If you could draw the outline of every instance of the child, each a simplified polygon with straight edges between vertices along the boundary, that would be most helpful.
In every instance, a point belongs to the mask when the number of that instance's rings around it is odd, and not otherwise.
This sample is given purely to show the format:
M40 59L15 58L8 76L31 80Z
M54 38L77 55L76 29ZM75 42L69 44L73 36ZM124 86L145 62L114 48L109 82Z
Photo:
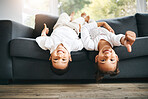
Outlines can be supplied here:
M75 51L82 50L83 46L83 45L80 38L79 40L78 34L81 26L82 25L89 20L89 17L86 16L86 14L82 13L80 18L73 20L73 17L74 13L73 13L69 16L68 14L64 13L62 13L59 18L53 29L54 29L50 37L45 34L48 34L49 30L46 25L45 23L44 25L44 29L42 31L41 36L36 38L36 41L40 47L44 50L50 50L50 53L51 55L49 59L52 63L51 67L52 71L59 75L61 75L68 71L68 65L69 61L73 61L72 60L70 53L71 51Z
M121 34L117 35L115 35L113 30L111 30L112 32L107 31L110 30L109 28L107 29L99 26L109 27L108 26L106 22L102 22L96 23L94 20L94 22L87 24L82 27L81 33L81 37L84 48L86 48L88 50L92 50L99 51L98 55L96 55L95 60L95 64L96 62L98 66L98 70L96 78L97 81L101 79L102 79L105 74L115 75L119 73L118 67L117 64L119 60L117 55L113 49L112 50L113 46L119 46L123 45L127 48L128 52L131 52L131 47L134 42L136 38L136 37L135 33L131 31L127 31L125 35Z

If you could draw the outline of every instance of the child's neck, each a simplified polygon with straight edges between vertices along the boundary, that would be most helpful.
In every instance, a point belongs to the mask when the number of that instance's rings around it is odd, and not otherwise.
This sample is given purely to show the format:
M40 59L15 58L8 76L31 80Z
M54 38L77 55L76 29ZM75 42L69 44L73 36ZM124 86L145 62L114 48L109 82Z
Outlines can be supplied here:
M98 44L98 51L100 51L104 46L108 46L111 47L110 43L105 40L101 39Z

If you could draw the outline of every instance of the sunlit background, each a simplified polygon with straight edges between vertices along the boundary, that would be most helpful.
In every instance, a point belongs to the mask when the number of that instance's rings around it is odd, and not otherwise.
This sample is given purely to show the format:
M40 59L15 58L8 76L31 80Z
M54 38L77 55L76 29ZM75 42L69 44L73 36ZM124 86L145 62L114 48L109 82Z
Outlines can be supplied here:
M148 9L148 0L0 0L0 12L1 10L0 16L0 20L6 19L10 19L16 21L17 21L33 28L34 28L35 16L36 14L40 14L40 13L44 14L48 14L52 15L57 16L62 13L65 12L69 14L73 11L75 11L75 18L81 16L79 15L83 12L86 12L92 18L96 20L112 18L133 15L137 12L147 13Z

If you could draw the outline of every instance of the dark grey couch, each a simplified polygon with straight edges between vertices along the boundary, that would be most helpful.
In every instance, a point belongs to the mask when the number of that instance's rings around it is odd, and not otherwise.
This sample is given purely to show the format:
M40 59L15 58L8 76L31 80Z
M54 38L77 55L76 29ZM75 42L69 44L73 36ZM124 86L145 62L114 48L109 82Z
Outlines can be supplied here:
M94 80L95 78L96 67L94 65L94 56L98 53L94 51L86 51L84 48L82 51L72 52L72 57L73 61L70 65L70 70L65 74L61 76L59 76L53 73L50 69L50 65L48 60L50 55L49 51L45 51L40 48L35 41L35 38L40 35L41 32L43 28L43 24L46 23L50 30L49 36L52 31L52 28L56 22L58 18L53 16L48 15L38 14L37 16L36 14L35 25L35 29L30 28L21 24L8 20L0 20L0 54L1 52L0 59L0 81L1 83L5 82L6 83L10 80L66 80L83 80L87 79L90 80ZM137 38L134 44L133 43L133 48L132 53L128 53L125 47L121 46L122 47L116 47L114 48L120 59L119 66L120 71L119 75L116 76L112 78L112 79L125 78L148 78L148 14L137 13L136 15L112 19L102 20L100 21L105 21L115 30L116 34L122 33L123 34L128 30L134 31L136 33L137 37ZM111 79L107 75L104 79Z

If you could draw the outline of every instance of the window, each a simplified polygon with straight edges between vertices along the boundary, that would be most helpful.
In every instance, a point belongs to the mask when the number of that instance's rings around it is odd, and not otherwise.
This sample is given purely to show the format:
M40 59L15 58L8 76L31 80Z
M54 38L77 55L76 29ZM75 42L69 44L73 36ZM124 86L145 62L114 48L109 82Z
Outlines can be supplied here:
M24 0L23 16L23 24L27 25L33 28L34 28L35 16L37 14L42 14L40 13L45 14L51 14L58 15L58 7L57 9L58 0Z
M146 2L147 7L147 11L145 12L148 12L148 0Z
M35 16L35 15L40 13L56 15L57 16L62 13L65 12L69 14L74 11L75 13L75 18L79 17L82 12L86 12L91 18L96 20L112 18L133 15L137 12L144 12L148 11L148 0L22 0L24 1L23 16L23 23L33 28L34 28Z
M143 13L147 12L147 0L137 0L137 12L142 12Z

